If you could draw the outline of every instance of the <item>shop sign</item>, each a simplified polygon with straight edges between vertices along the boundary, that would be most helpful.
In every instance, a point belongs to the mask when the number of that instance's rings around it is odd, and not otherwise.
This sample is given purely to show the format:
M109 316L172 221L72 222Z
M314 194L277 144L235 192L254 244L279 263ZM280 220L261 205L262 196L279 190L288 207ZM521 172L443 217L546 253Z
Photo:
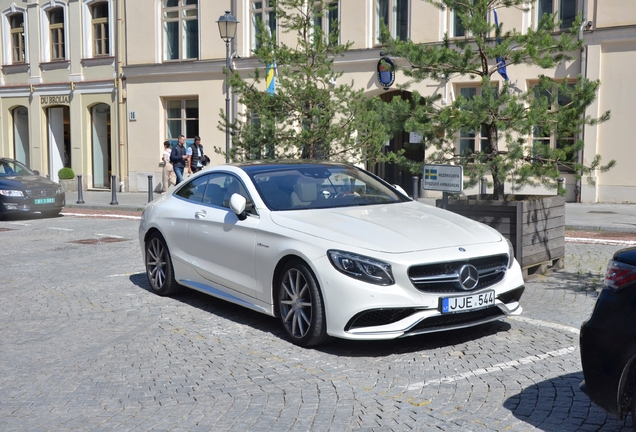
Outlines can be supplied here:
M51 105L66 104L70 104L70 96L68 95L61 95L57 96L42 96L40 97L41 101L41 105Z

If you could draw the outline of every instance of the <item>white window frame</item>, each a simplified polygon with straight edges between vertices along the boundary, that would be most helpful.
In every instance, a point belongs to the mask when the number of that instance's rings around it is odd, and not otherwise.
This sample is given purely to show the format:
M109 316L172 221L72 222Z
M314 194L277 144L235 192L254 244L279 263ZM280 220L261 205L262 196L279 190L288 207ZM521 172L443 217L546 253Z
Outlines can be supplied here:
M397 38L398 15L397 9L399 0L387 0L389 3L389 21L388 25L392 38ZM380 28L381 19L380 14L380 0L374 0L374 19L375 35L374 44L379 46ZM407 1L406 5L407 29L406 39L410 38L412 18L411 7L411 2Z
M55 59L55 61L68 61L70 48L69 40L68 9L67 4L56 0L51 0L41 5L40 9L41 19L40 18L41 26L40 36L41 42L41 58L43 63L51 62L50 30L49 13L52 9L60 7L62 8L64 20L64 35L65 51L63 59Z
M17 7L14 2L9 8L2 11L2 29L3 51L3 65L20 64L29 64L29 44L27 26L27 12L25 8ZM11 27L10 20L10 16L17 13L22 13L24 18L24 62L16 63L13 62L13 51Z
M483 132L480 127L479 133L474 133L475 137L470 137L466 136L462 137L462 132L461 128L457 133L456 138L456 149L459 155L463 155L463 152L461 150L461 140L471 140L473 143L472 148L473 154L486 149L483 149L484 141L489 138L481 133ZM460 95L462 89L472 88L476 88L475 96L481 96L482 86L479 84L467 84L457 84L454 90L455 94ZM479 147L476 145L479 144Z
M550 148L554 149L558 148L557 138L553 132L551 132L550 136L543 136L535 137L535 129L533 125L533 129L530 138L530 148L534 151L535 144L537 141L549 144ZM574 134L572 136L562 139L573 144L574 144L577 138ZM572 81L567 84L570 86L574 86L576 82ZM538 84L535 82L529 85L533 88ZM556 82L553 88L553 92L557 91ZM560 101L557 95L557 103Z
M257 30L255 16L260 15L261 19L265 26L271 30L271 25L269 17L271 12L274 12L274 31L278 32L278 20L274 8L271 3L271 0L250 0L249 4L250 34L250 50L252 51L257 49ZM256 9L252 6L256 1L263 3L263 5L260 9ZM278 35L274 34L272 36L276 37Z
M183 0L178 0L180 6L168 8L164 7L164 0L160 0L159 2L161 45L160 49L162 62L174 62L199 60L201 57L201 9L199 0L195 6L191 5L183 6ZM185 57L184 48L185 39L183 23L186 21L192 21L197 20L197 50L196 57ZM178 50L179 50L177 58L173 59L169 58L167 51L167 38L165 26L166 22L178 22L179 40ZM167 9L177 10L178 18L165 18L164 14ZM195 18L185 18L184 11L195 9L197 13Z
M179 135L178 133L175 137L169 136L169 121L174 121L179 120L181 124L181 130L180 134L184 135L187 143L188 140L193 140L195 135L200 135L201 122L200 105L200 101L199 96L185 97L166 97L164 100L164 119L165 135L171 143L176 143ZM197 107L198 117L186 117L186 103L189 101L197 101ZM180 102L180 117L168 117L168 104L171 102ZM190 136L186 135L187 129L187 122L197 120L197 132Z
M95 57L93 50L94 41L93 38L93 30L92 23L93 19L92 14L92 7L98 3L108 3L108 43L109 55L101 55L97 58L110 57L114 57L114 13L113 0L83 0L82 9L82 29L83 43L82 54L83 58L91 58Z
M321 23L321 29L327 39L329 38L330 33L333 29L331 24L330 15L332 11L328 10L320 17ZM340 23L340 13L341 9L339 0L334 0L330 1L325 1L325 5L328 7L332 7L335 3L335 11L337 15L336 19L337 23ZM323 2L319 0L315 2L314 0L312 13L315 11L320 10ZM316 18L314 18L314 26L316 23ZM338 39L337 43L341 42Z
M573 2L575 11L575 17L579 10L579 6L580 0L552 0L552 9L551 13L558 13L557 19L561 21L562 19L562 13L563 9L562 4L565 2ZM539 14L539 4L540 0L536 0L534 4L534 13L535 23L534 27L536 28L542 17ZM558 30L561 31L569 30L570 26L563 26L563 22Z

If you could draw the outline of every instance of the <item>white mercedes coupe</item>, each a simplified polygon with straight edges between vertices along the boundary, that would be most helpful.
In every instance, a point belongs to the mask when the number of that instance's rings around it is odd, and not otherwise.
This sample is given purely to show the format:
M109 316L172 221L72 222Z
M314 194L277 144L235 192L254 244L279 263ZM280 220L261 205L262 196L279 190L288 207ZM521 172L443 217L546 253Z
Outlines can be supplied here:
M155 293L162 295L174 294L184 286L272 316L278 316L290 340L301 347L317 345L332 337L351 339L389 339L478 325L522 312L519 301L524 289L522 273L508 240L492 228L453 213L412 200L401 191L365 170L346 164L292 161L288 162L257 162L223 165L203 170L146 206L140 222L139 237L149 283Z

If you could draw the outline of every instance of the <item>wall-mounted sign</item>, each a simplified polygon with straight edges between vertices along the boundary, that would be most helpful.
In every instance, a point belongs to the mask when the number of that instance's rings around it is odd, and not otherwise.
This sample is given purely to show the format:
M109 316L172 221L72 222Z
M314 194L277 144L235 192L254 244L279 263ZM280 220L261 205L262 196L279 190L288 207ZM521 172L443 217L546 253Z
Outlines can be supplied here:
M409 135L409 143L414 144L418 144L423 142L423 136L415 132L410 132Z
M422 188L426 190L432 190L448 192L461 192L463 189L463 167L459 165L424 165Z
M394 83L395 79L395 66L392 60L387 57L383 57L378 61L377 68L377 74L379 82L383 88L387 89Z
M62 95L58 96L42 96L40 97L41 101L41 105L49 105L66 104L70 104L70 96L68 95Z
M130 112L129 110L129 121L135 121L137 120L136 115L136 111L131 110Z

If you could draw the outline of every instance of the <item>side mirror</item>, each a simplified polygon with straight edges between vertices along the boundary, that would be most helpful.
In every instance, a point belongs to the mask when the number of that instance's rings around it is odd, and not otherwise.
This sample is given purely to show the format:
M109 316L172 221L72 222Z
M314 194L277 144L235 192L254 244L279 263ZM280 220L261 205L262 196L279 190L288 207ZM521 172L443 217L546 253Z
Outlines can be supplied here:
M392 185L397 191L401 193L405 196L408 197L408 195L405 190L398 185L397 184L393 184L395 185Z
M33 170L34 174L39 176L40 174L41 173L37 170Z
M241 195L235 192L230 198L229 204L230 208L237 216L241 220L245 220L247 216L245 212L246 204L246 198Z

